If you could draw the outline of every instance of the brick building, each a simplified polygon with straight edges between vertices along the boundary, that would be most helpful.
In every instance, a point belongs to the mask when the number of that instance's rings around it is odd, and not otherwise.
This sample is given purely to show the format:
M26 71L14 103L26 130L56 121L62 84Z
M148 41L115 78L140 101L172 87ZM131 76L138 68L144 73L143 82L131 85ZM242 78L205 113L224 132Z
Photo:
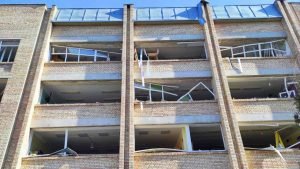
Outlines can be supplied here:
M290 3L286 1L275 1L273 5L211 6L204 1L194 7L174 8L136 8L132 5L125 5L120 9L60 9L55 6L49 9L44 5L0 5L0 164L2 168L21 168L25 169L42 168L145 168L149 169L222 168L300 168L300 130L294 119L294 114L298 112L293 99L297 93L296 76L299 72L300 54L300 3Z

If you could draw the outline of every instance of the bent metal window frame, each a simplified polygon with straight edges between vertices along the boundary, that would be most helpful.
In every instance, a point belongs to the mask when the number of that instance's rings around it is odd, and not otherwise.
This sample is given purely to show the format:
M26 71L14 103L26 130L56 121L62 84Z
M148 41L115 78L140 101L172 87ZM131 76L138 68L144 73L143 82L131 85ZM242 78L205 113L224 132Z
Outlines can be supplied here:
M110 54L113 54L120 55L120 58L122 54L121 53L105 51L103 50L90 49L84 48L71 47L63 46L52 45L51 48L51 56L50 61L53 62L57 62L52 60L53 55L64 55L63 63L64 62L85 62L80 60L81 56L89 57L93 57L93 62L97 62L98 61L97 59L99 58L106 59L106 61L110 61ZM76 61L68 61L68 57L73 56L77 57ZM56 53L55 48L60 48L64 50L64 52L57 52ZM87 54L82 52L83 51L88 51L92 52L91 54ZM77 52L72 52L75 51Z
M279 40L264 42L249 44L242 45L233 47L224 46L220 46L220 51L230 51L230 58L245 58L249 57L248 54L253 54L255 55L250 57L286 57L290 56L291 52L288 44L286 40L285 39L281 39ZM283 41L285 49L284 50L276 48L278 47L277 44ZM254 48L250 49L252 48L250 47L256 47ZM240 50L241 52L238 51Z

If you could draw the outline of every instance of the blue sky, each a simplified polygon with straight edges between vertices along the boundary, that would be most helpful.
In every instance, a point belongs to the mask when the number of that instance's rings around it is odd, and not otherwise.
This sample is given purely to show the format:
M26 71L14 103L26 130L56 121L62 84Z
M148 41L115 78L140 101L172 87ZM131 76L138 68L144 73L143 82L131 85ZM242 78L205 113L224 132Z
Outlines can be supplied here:
M56 5L60 8L105 8L118 7L122 7L122 4L129 3L133 4L137 7L169 7L190 6L194 6L201 0L1 0L0 4L13 4L18 3L16 4L25 3L42 3L46 4L50 7L55 4ZM234 5L243 4L247 5L254 4L270 4L274 2L274 0L210 0L210 4L213 5L230 5L228 4ZM300 2L300 0L291 0L294 1Z

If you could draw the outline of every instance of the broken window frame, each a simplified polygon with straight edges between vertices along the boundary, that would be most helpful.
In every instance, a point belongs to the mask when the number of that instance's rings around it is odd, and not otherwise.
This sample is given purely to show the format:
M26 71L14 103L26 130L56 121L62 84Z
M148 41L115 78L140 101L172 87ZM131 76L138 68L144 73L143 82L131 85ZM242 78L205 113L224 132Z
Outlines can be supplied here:
M284 91L279 93L280 94L278 94L280 98L287 98L296 97L296 91L294 90L289 90L288 87L290 85L297 85L298 83L299 82L291 81L292 82L287 82L287 77L284 77ZM288 97L284 97L284 94L288 95L286 96Z
M135 89L139 89L148 91L149 100L151 103L153 99L152 98L152 93L150 92L154 91L152 92L157 92L161 93L161 96L162 100L160 101L165 101L164 98L165 98L165 94L173 95L174 96L178 96L177 94L165 91L164 88L178 88L177 86L165 85L156 84L150 83L146 83L146 85L142 83L141 85L137 85L141 82L136 81L135 83L134 81L134 87ZM153 89L152 85L159 86L161 86L161 90ZM147 84L150 87L146 87Z
M57 62L52 60L53 55L64 55L63 62L87 62L85 61L81 61L80 59L82 56L87 57L92 57L92 62L98 62L98 60L96 59L101 58L106 59L106 61L110 61L110 54L113 54L120 55L120 59L122 54L123 53L112 52L101 50L91 49L85 48L71 47L55 45L52 45L51 48L50 58L50 62ZM68 57L71 57L69 56L74 56L78 59L74 59L77 61L68 61ZM55 52L55 48L63 48L64 50L64 52ZM81 51L89 51L87 50L93 51L93 54L85 54ZM77 52L69 52L73 50L77 50ZM108 54L106 55L102 54L104 53ZM57 61L59 62L61 61Z
M290 56L291 52L288 44L286 40L285 39L281 39L279 40L271 41L258 43L248 44L233 47L225 46L220 46L220 50L221 52L224 51L229 50L231 54L229 58L255 58L260 57L258 58L267 57L286 57ZM285 50L277 49L276 48L276 43L278 43L279 42L284 42L285 46ZM254 56L248 57L247 54L252 53L257 53L258 51L258 56ZM257 46L258 49L256 49L248 50L247 47L251 47L252 46ZM271 54L267 56L263 55L264 51L265 53L266 51L270 53ZM238 50L236 49L242 49L242 52L234 52L234 50ZM268 48L263 47L263 45L270 45L270 47Z
M0 63L10 63L14 61L16 54L15 52L15 56L12 56L12 54L13 50L17 50L15 51L16 53L19 46L19 42L15 41L5 40L0 40ZM6 50L10 50L9 53L9 55L6 61L3 61L5 57L6 51ZM14 42L18 43L14 45L15 44L8 45L2 44L5 42Z
M177 101L194 101L191 95L190 94L191 92L197 88L197 87L201 85L202 86L206 89L213 95L213 96L215 100L215 93L214 95L213 91L210 90L204 83L200 81L198 84L197 84L192 88L185 94L180 97ZM181 100L185 98L186 98L187 96L189 100Z

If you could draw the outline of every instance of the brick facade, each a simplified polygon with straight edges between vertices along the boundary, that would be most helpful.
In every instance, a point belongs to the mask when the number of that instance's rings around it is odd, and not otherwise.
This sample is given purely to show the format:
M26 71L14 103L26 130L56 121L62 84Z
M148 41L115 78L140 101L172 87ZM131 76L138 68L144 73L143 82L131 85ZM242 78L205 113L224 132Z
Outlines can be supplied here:
M275 6L282 14L282 18L269 19L231 20L226 21L214 20L211 6L202 3L203 14L206 24L201 27L196 20L191 21L149 22L134 21L135 10L133 5L124 5L123 14L123 21L108 22L70 23L59 23L51 22L57 11L56 6L49 10L43 5L0 5L0 38L5 39L20 39L20 43L14 63L0 63L0 78L8 79L0 107L0 168L21 168L25 169L42 168L115 168L126 169L141 168L154 169L225 168L243 169L250 168L299 168L299 160L300 154L298 150L285 150L281 151L284 160L274 151L244 149L239 129L239 123L244 122L248 124L267 121L278 122L293 122L293 113L297 111L292 99L232 99L227 78L252 77L266 78L291 76L299 73L299 59L300 55L299 30L299 4L276 1ZM134 61L135 48L142 44L170 41L177 42L204 41L207 59L157 60L150 61L149 67L144 66L145 78L155 81L171 82L177 78L182 82L187 78L211 80L216 100L179 102L173 101L151 102L135 102L134 80L141 80L140 72L137 61ZM76 157L26 157L27 150L30 144L30 131L34 129L80 127L105 127L120 126L120 137L119 154L80 155ZM145 153L135 152L135 126L152 125L161 126L172 125L217 124L221 124L225 151L197 152L177 152ZM90 81L92 80L121 80L121 103L87 103L65 104L38 104L42 82L79 81ZM222 58L219 45L235 45L265 40L268 39L286 39L292 51L292 56L288 58L242 58L241 62L244 72L238 70L240 63L235 59ZM49 48L50 44L61 45L68 45L86 48L90 47L101 48L121 48L122 56L121 61L100 62L77 62L69 63L49 61Z
M29 89L24 89L25 83L30 71L30 64L33 57L34 51L36 50L37 42L45 11L45 5L28 5L22 6L6 5L2 5L0 8L1 26L0 33L0 37L6 39L20 39L20 43L18 49L14 62L12 66L11 71L12 76L8 80L0 106L0 128L2 129L1 133L0 142L0 165L4 167L4 159L8 164L10 159L5 159L6 157L10 158L11 156L7 155L8 153L8 146L11 145L16 146L17 142L11 142L13 130L19 112L18 108L21 103L22 97L24 97L23 92L25 90L31 90Z

